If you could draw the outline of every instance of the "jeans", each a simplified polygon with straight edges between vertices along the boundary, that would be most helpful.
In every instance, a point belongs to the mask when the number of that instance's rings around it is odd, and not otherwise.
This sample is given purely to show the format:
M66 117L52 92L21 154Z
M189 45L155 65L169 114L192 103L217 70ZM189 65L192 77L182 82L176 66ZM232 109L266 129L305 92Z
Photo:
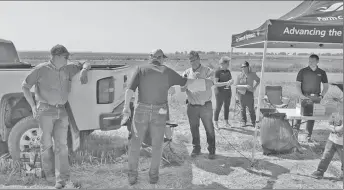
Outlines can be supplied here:
M213 119L213 112L212 105L211 101L207 101L205 105L194 105L188 104L187 109L187 113L188 117L193 140L192 141L192 142L194 149L199 150L201 149L200 142L200 136L199 132L200 120L201 119L205 129L206 133L208 146L208 150L210 154L215 154L215 134L214 127L212 119Z
M315 121L313 120L308 120L306 123L306 127L308 135L307 133L307 137L311 137L312 135L313 130ZM297 131L300 130L301 122L301 120L296 120L296 122L295 127Z
M152 139L152 157L151 164L149 172L149 176L154 179L158 178L159 172L159 168L162 155L163 142L165 130L166 123L167 105L151 105L140 103L139 102L135 109L133 119L133 124L131 128L132 135L130 141L130 145L128 162L129 176L138 176L138 164L140 153L141 145L148 129Z
M227 120L228 120L229 116L229 109L231 100L232 92L229 90L223 90L225 91L220 91L215 95L216 99L216 108L214 114L214 120L217 121L218 121L219 117L219 114L223 105L224 109L224 119Z
M37 115L37 119L40 128L42 132L40 141L41 145L42 168L47 178L56 176L56 183L62 183L70 179L70 175L68 155L67 136L69 123L67 114L65 108L57 108L52 106L46 105L39 105ZM54 149L53 144L52 137L54 140Z
M254 106L254 96L253 92L249 91L246 91L245 95L238 93L239 100L241 107L241 122L246 123L247 121L246 111L246 107L248 107L252 124L254 124L256 120L256 116Z
M151 136L149 130L147 130L144 138L143 143L144 143L149 146L153 145L152 144ZM131 126L133 125L127 125L127 129L129 132L128 140L130 140L131 136ZM169 113L169 107L167 103L167 108L166 121L169 121L170 120ZM131 117L132 119L133 117L133 112ZM166 129L164 130L168 130L170 129Z
M317 170L323 173L325 173L328 168L329 165L335 153L337 152L341 160L342 165L341 168L342 172L343 170L344 159L343 150L343 145L340 145L336 144L329 140L327 140L327 143L326 143L324 152L320 162L318 166Z

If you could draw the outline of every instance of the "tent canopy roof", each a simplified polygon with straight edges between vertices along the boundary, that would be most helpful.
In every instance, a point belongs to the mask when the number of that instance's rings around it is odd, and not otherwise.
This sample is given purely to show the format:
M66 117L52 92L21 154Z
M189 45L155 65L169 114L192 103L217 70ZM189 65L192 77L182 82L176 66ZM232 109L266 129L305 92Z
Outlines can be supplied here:
M292 10L278 19L272 19L268 20L258 28L253 30L248 30L239 34L232 35L232 47L241 48L260 48L264 47L264 41L268 41L268 48L304 48L343 49L343 1L317 1L311 0L309 1L303 1L302 3Z

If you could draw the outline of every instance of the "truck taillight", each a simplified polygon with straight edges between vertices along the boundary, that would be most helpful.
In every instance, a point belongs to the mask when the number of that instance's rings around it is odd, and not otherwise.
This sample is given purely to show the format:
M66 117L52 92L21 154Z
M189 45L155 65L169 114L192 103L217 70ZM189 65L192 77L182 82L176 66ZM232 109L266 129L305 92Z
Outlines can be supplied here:
M104 78L97 81L97 104L108 104L113 103L114 99L114 89L115 91L114 84L114 78L112 77L106 77L108 78Z

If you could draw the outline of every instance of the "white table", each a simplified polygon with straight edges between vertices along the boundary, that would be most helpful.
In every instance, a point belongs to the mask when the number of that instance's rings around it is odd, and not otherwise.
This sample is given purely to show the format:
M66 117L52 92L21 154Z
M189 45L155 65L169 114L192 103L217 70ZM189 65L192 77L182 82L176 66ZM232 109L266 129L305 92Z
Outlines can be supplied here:
M331 118L331 114L334 113L333 109L331 108L326 108L326 110L325 115L319 116L303 116L299 113L296 112L296 109L288 108L278 108L276 109L278 113L285 113L286 115L286 119L289 120L329 120Z
M298 131L299 130L295 129L294 121L297 120L307 120L305 121L312 120L323 120L327 121L330 120L332 113L336 113L336 109L332 107L324 107L326 108L325 115L319 116L303 116L299 113L297 113L295 108L276 108L276 111L279 113L284 113L286 114L285 119L287 120L291 120L291 126L293 130L293 134L298 140ZM303 123L305 123L304 121Z

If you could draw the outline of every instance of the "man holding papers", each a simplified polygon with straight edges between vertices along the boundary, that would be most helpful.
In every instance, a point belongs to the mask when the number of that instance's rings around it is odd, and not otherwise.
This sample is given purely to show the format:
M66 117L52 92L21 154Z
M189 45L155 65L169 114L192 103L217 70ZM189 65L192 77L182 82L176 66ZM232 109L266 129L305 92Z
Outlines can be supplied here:
M199 54L192 50L189 54L189 60L191 64L191 68L184 71L183 76L189 79L203 79L201 80L197 80L192 86L184 87L182 91L186 91L188 99L187 113L188 117L193 140L192 141L193 146L193 150L190 157L195 157L201 153L200 139L199 128L201 119L206 131L208 147L209 154L208 159L215 159L215 134L213 122L213 112L211 99L212 97L212 93L213 79L214 71L207 67L201 65L200 60Z

